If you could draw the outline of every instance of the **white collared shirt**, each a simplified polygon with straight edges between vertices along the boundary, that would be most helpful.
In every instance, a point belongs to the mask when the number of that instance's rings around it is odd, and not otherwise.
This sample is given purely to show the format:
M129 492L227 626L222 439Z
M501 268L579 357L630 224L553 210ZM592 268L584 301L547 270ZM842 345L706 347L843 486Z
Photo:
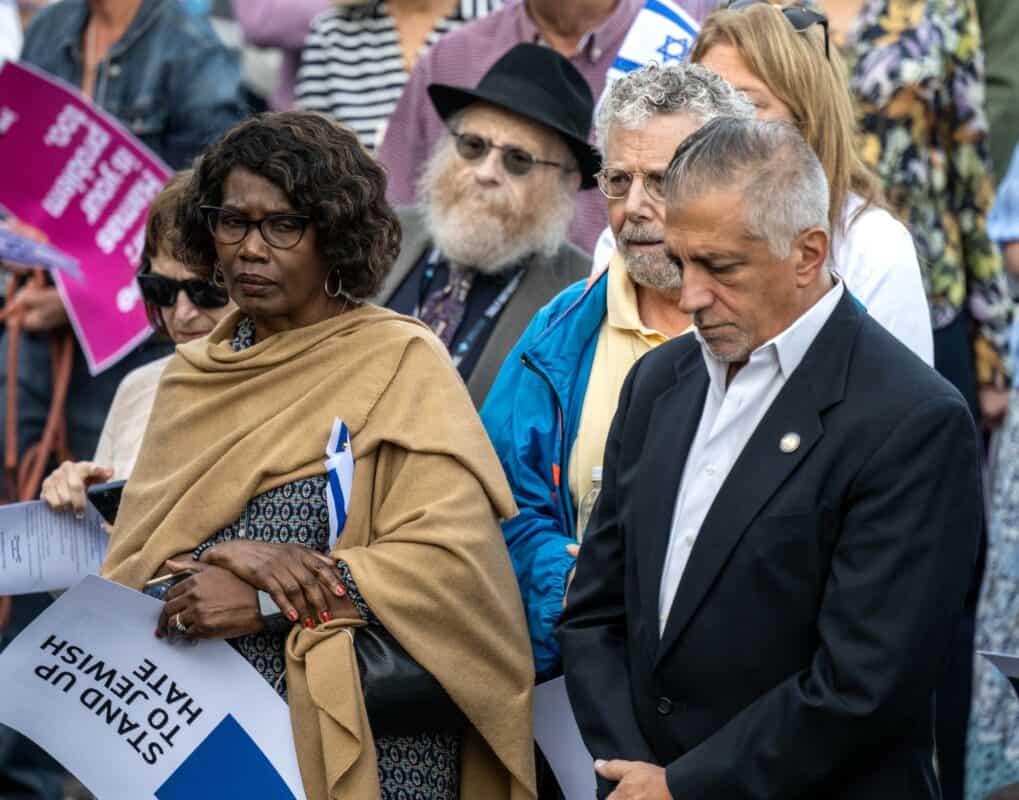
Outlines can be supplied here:
M688 454L677 496L660 588L659 609L659 630L663 633L681 578L702 525L732 467L783 386L798 366L812 343L831 315L844 293L844 283L840 280L822 298L785 330L753 351L748 360L726 388L728 365L712 356L699 333L695 333L700 343L709 378L709 384L699 424Z

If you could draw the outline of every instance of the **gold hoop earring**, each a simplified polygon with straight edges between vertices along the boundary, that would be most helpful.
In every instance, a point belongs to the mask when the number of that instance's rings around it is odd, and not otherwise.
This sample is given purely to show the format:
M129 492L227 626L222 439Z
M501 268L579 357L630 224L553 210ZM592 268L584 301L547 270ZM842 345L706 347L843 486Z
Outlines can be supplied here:
M342 278L340 274L339 268L334 268L328 273L324 283L324 290L326 295L334 299L343 294L343 289ZM333 274L337 274L337 285L335 291L331 291L329 285L329 281Z
M212 276L212 283L216 286L222 288L226 288L225 278L222 272L222 269L218 263L214 268Z

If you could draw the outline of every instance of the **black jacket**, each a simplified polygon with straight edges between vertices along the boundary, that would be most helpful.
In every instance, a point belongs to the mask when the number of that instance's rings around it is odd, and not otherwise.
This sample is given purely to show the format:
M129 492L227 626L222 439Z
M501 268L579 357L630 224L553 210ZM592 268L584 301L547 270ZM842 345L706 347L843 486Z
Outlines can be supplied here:
M863 312L847 292L761 421L724 483L697 537L660 642L657 618L660 583L680 477L703 407L709 377L695 337L681 337L655 349L635 365L624 386L607 444L602 490L558 632L570 697L588 747L596 758L620 758L666 765L668 785L676 800L745 799L905 800L940 797L933 766L933 688L972 577L982 516L977 437L968 408L954 389ZM786 454L778 443L792 431L802 437L798 449ZM611 788L602 780L599 797Z

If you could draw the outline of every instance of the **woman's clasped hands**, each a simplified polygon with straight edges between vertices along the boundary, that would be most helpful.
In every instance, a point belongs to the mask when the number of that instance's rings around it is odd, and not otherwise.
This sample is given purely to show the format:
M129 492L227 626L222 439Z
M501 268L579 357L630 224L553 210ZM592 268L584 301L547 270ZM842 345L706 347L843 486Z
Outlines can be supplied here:
M335 562L327 556L297 544L280 544L231 539L203 552L198 562L187 552L166 560L158 575L190 571L194 573L169 589L157 626L156 636L191 640L232 638L261 631L264 626L257 595L258 590L267 592L285 617L293 624L302 624L309 628L332 619L359 619L358 612L348 596Z

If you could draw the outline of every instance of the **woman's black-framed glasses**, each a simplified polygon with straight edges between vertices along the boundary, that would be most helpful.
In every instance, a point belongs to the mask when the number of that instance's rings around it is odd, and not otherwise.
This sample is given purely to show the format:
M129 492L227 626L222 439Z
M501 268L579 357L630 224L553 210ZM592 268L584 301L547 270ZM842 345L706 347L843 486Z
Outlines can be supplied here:
M664 174L656 172L633 172L617 168L604 168L595 175L600 190L607 199L622 199L628 195L635 177L642 176L644 189L651 198L657 201L665 201Z
M516 146L506 146L494 144L491 140L477 134L451 131L456 145L456 151L460 157L466 161L477 161L484 158L493 148L501 151L501 162L504 169L511 176L522 177L531 172L535 165L541 165L555 167L568 170L568 166L561 163L539 159L529 152Z
M814 25L819 25L823 28L826 60L830 60L830 40L829 21L826 16L801 6L792 6L786 7L778 6L766 0L733 0L726 8L730 10L742 10L751 6L762 4L772 6L779 9L792 26L798 33L802 33Z
M183 290L193 305L205 309L220 308L228 304L229 298L225 289L205 280L197 279L178 280L150 272L138 274L137 278L142 295L146 302L159 307L169 308L175 305L179 291Z
M205 216L210 232L216 241L225 245L236 245L245 239L252 226L257 227L264 241L274 248L281 249L290 249L297 246L303 237L311 218L305 215L287 213L271 214L257 220L249 218L235 211L213 206L201 206L200 209Z

